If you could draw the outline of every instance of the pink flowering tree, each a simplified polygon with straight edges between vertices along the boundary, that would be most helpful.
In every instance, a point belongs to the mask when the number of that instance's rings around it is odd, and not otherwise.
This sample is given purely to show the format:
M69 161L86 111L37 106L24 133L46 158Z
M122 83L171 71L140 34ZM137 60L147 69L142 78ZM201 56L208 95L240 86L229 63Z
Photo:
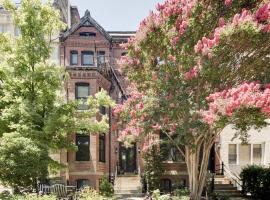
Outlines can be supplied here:
M147 18L142 21L136 35L124 46L129 50L129 54L121 60L123 70L127 75L129 80L133 85L130 93L130 97L123 105L119 105L115 110L115 114L119 119L119 126L121 130L119 139L128 144L134 141L144 142L144 151L148 150L153 144L158 143L157 136L161 131L167 135L168 139L172 140L185 159L189 176L189 186L191 193L191 199L196 200L200 199L207 175L207 167L211 148L226 125L232 124L238 130L236 136L246 141L248 136L247 131L252 127L259 129L267 125L266 120L270 114L270 91L269 87L270 75L270 1L242 0L167 0L162 4L158 4L156 12L151 12ZM199 155L203 150L203 157Z

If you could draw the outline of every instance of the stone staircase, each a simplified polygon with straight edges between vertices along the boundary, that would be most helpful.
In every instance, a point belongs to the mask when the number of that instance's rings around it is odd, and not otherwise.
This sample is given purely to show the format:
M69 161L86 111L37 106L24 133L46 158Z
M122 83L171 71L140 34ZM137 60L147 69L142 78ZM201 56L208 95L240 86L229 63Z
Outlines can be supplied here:
M119 199L128 199L131 197L143 197L142 190L141 179L139 175L120 175L116 177L114 188L116 198Z
M232 184L231 180L223 175L216 175L215 177L214 192L220 194L220 195L229 196L231 200L231 198L242 197L241 191L236 189L238 188L236 187Z

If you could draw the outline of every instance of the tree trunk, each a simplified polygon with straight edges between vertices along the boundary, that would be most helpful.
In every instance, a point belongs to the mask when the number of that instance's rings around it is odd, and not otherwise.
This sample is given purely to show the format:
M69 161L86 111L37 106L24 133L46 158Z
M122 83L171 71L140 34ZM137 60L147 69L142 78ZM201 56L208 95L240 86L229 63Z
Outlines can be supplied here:
M191 200L200 200L201 198L202 193L205 186L208 171L207 171L210 154L211 148L214 142L210 139L212 141L201 141L197 142L194 148L187 146L185 148L186 152L185 150L186 161L189 178L189 182L190 196Z

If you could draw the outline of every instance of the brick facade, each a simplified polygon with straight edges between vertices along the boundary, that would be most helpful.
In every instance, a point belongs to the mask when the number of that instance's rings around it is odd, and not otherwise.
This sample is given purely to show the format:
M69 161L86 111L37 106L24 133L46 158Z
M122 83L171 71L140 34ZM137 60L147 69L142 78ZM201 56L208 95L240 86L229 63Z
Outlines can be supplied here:
M66 85L66 101L75 100L75 87L76 83L87 83L90 87L90 95L93 95L99 91L99 87L106 90L116 102L121 103L123 94L125 87L121 75L119 74L116 60L126 51L120 47L121 43L126 42L128 38L135 33L127 32L107 32L91 17L89 12L87 10L85 16L77 23L76 23L65 33L63 35L60 47L60 62L69 74L69 79ZM65 182L71 185L76 185L78 180L88 180L88 184L96 188L98 188L100 178L105 175L108 176L113 176L120 165L119 160L120 146L117 140L117 133L111 130L105 135L106 149L106 163L99 162L99 135L91 135L89 132L90 140L90 161L76 161L76 152L70 152L62 151L60 154L60 158L61 162L67 165L67 168L60 173ZM163 178L172 180L172 182L179 182L182 178L186 184L187 182L187 177L186 168L184 163L164 163L165 173ZM120 81L118 84L99 69L97 62L97 52L104 51L105 53L105 62L107 67L110 66L114 69L116 74L118 74ZM83 66L81 52L84 51L89 51L94 52L94 65L90 66ZM136 172L141 171L142 173L144 164L140 152L141 147L137 143L136 148L136 157L134 158L137 166ZM70 64L71 58L70 56L72 51L76 51L78 55L77 65ZM112 118L111 111L107 109L106 112L110 117L111 127L116 121ZM79 33L90 33L95 36L87 37L83 36ZM75 133L72 139L75 143ZM121 83L123 88L118 87Z

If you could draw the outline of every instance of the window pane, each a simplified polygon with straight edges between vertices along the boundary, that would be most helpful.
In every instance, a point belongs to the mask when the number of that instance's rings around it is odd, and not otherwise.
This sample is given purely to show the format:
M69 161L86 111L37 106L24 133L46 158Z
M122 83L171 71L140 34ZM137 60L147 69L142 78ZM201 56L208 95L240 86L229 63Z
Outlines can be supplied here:
M240 145L239 148L239 164L242 165L250 164L251 162L251 145Z
M236 144L229 144L229 164L236 164L237 160L237 149L236 146L237 148Z
M99 161L101 162L105 162L105 137L104 135L100 135L99 138Z
M89 180L85 179L81 179L77 180L77 189L84 189L82 188L86 187L90 185L89 183Z
M71 52L71 65L75 65L78 64L78 53L76 52Z
M76 153L76 161L89 161L90 155L90 148L89 150L90 142L90 138L89 136L81 135L76 135L76 144L78 148L78 151Z
M99 51L98 54L98 63L100 64L105 63L105 52L103 51Z
M82 64L85 65L93 65L94 63L94 56L93 52L82 52Z
M262 149L261 144L254 144L253 147L253 162L257 164L260 164L262 160Z
M77 99L83 98L87 98L89 95L89 86L77 86Z

